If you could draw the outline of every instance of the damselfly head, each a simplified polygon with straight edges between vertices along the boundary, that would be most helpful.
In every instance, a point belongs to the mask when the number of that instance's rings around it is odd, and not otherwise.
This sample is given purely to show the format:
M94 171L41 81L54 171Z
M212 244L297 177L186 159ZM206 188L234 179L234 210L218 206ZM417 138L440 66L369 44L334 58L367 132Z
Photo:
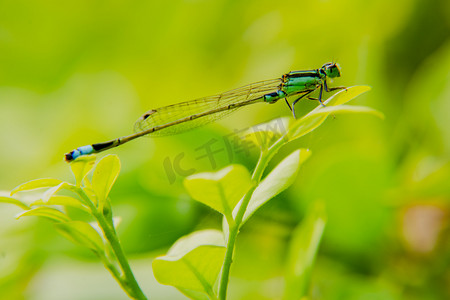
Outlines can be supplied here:
M331 78L340 77L341 75L341 73L339 65L336 63L327 63L323 65L321 69L325 73L327 77Z

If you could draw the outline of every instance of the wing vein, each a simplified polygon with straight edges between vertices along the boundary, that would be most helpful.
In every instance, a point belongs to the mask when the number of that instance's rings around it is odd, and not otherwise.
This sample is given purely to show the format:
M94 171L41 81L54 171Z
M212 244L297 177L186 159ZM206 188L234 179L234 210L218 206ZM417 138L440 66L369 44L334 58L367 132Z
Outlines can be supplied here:
M281 79L272 79L251 84L219 94L158 108L150 110L143 114L136 122L133 129L137 133L145 131L152 128L181 120L193 115L206 113L209 111L213 111L231 104L239 104L251 100L255 100L261 98L266 94L278 90ZM223 117L240 108L241 107L237 107L209 114L193 120L174 125L168 127L154 132L149 135L153 136L162 136L174 134L182 132L210 123Z

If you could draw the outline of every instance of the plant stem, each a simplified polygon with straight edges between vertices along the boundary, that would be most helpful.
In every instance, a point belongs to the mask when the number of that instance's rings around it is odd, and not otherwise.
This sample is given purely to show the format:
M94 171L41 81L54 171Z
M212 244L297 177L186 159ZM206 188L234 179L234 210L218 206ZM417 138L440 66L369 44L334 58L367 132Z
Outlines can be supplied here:
M239 231L241 220L242 222L243 213L240 214L241 209L244 213L247 206L255 187L252 187L245 195L243 199L235 221L233 222L228 221L229 226L229 230L227 242L227 247L221 273L219 287L219 300L225 300L226 296L229 278L230 270L233 258L235 243ZM240 217L238 220L238 215Z
M121 282L120 272L119 271L114 264L109 261L105 255L100 255L101 259L106 269L108 269L114 278L119 282Z
M103 214L100 212L98 210L90 199L84 191L80 187L79 191L79 195L86 201L88 205L91 210L92 214L96 219L103 232L105 237L109 243L117 259L117 261L122 271L122 276L117 278L115 273L111 269L107 267L113 274L113 275L118 281L121 286L127 293L132 299L146 300L147 298L142 291L137 282L133 274L124 252L121 246L115 230L113 226L109 224Z
M99 214L99 216L97 219L105 235L111 246L119 264L123 272L123 278L130 294L130 296L134 296L135 299L147 299L140 288L136 280L129 264L127 260L124 252L120 244L120 242L114 229L114 228L109 225L102 214Z
M244 196L241 202L235 220L231 223L228 219L229 233L228 231L227 247L224 260L220 277L219 290L219 300L226 300L227 289L229 280L231 264L232 264L236 239L247 207L253 193L260 181L263 173L268 163L284 143L285 141L283 137L273 144L271 148L266 151L262 151L252 175L252 179L255 184Z

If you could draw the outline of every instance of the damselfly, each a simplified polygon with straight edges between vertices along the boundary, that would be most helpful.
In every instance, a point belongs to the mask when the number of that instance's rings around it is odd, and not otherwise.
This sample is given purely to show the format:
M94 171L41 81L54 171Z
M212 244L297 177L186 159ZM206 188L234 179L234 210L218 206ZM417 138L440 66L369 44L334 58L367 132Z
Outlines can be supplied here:
M289 72L280 78L253 83L224 93L154 109L148 111L137 120L134 127L135 133L109 141L80 147L66 154L64 159L69 162L80 156L101 152L118 146L145 135L160 136L175 134L215 121L244 106L259 102L274 103L284 98L295 119L295 104L301 99L305 97L319 101L322 106L323 91L328 92L344 88L338 87L329 88L327 84L327 78L340 77L340 69L336 63L326 63L319 69ZM309 95L319 88L318 98L311 98ZM286 98L296 96L298 97L290 104Z

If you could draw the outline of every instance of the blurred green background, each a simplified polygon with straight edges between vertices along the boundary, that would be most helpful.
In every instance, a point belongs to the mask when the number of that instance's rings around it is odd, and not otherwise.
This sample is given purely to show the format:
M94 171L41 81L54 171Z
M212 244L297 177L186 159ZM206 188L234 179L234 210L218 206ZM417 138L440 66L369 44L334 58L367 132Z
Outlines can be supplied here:
M291 188L267 204L243 229L238 241L229 294L231 299L279 299L283 286L283 264L292 231L312 202L321 199L326 203L328 222L314 270L311 294L313 299L450 299L450 238L449 234L450 152L450 1L444 0L355 1L264 1L194 0L178 1L1 1L0 8L0 190L7 191L25 181L47 176L74 181L62 154L79 146L131 134L133 122L146 110L225 91L251 82L278 77L292 70L313 69L335 59L342 66L342 75L333 85L370 85L373 89L353 103L374 107L387 115L384 121L365 115L341 115L329 119L317 130L281 151L271 165L298 147L308 147L313 153ZM115 213L123 218L119 233L141 286L152 299L184 299L173 287L159 285L152 276L151 261L154 256L163 254L176 239L196 229L220 227L220 215L190 200L182 185L182 178L190 173L217 170L231 163L240 163L252 169L257 158L257 149L229 150L226 145L235 132L289 113L285 103L255 105L241 110L221 121L181 135L136 141L111 151L120 155L122 171L111 195ZM75 246L56 233L49 221L33 218L14 220L19 208L2 204L0 208L0 299L127 299L102 265L88 251ZM318 103L303 100L298 106L299 113L305 113ZM204 154L208 147L214 151L214 161Z

